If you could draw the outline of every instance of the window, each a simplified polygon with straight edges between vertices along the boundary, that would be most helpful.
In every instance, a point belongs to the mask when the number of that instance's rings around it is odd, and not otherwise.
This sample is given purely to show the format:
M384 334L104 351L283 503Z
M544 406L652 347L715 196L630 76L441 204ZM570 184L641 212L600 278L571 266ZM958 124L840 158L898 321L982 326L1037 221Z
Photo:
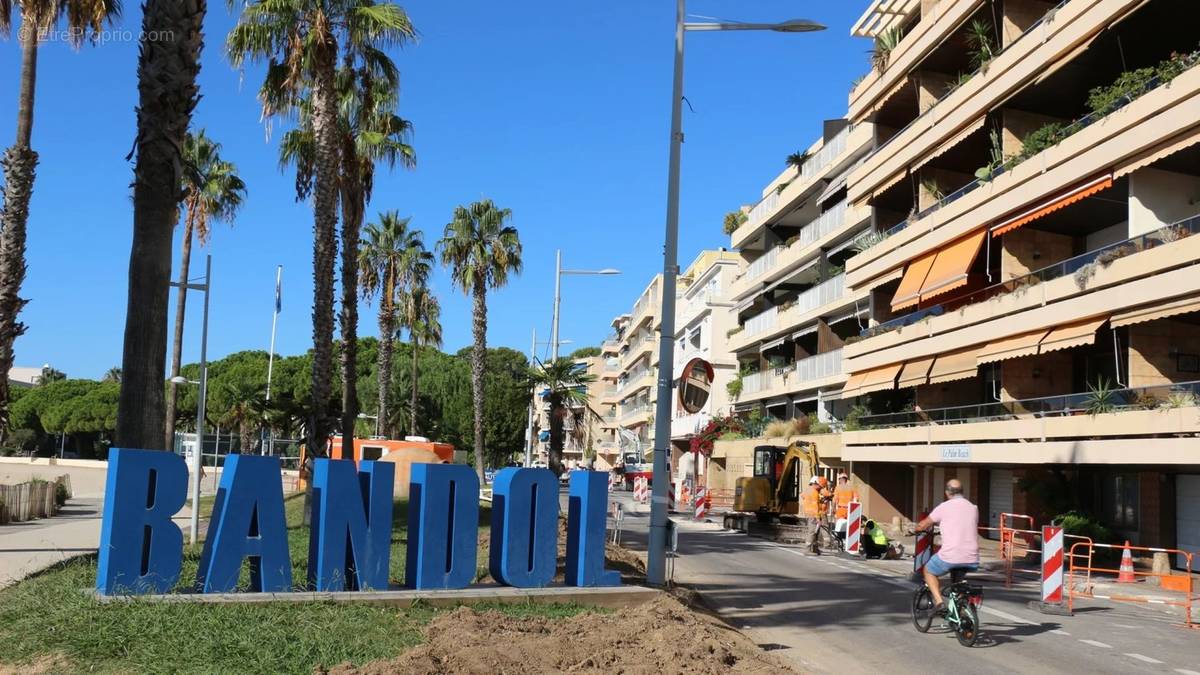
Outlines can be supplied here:
M364 446L362 448L362 460L377 460L381 458L383 453L383 448L375 446Z
M1138 504L1139 500L1139 486L1138 473L1120 473L1108 476L1105 481L1102 498L1104 518L1117 530L1139 530Z

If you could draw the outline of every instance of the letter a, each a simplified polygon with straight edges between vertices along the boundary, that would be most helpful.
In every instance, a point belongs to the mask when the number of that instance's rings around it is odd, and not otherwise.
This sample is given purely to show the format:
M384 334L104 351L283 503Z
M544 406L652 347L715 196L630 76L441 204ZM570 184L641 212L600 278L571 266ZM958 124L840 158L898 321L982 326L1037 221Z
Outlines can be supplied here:
M250 590L257 592L286 592L291 590L292 582L291 566L283 504L280 464L278 457L255 456L234 454L226 458L197 575L197 587L206 593L230 592L236 589L243 559L250 558Z
M411 472L408 541L405 586L419 590L464 588L472 582L476 573L478 537L479 483L477 475L469 466L444 464L413 464Z
M180 577L183 539L182 531L170 518L182 508L187 496L188 473L183 457L168 452L112 448L109 453L96 583L96 591L103 595L123 594L166 593L174 587Z
M314 466L312 516L309 562L309 585L319 591L370 590L387 590L388 582L395 464L388 462L363 461L361 471L356 472L354 461L317 459Z

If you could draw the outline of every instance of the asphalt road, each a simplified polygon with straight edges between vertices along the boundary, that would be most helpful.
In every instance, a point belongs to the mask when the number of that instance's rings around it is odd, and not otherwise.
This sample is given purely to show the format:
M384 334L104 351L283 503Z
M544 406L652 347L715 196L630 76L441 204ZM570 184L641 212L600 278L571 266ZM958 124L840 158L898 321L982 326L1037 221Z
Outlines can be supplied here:
M948 629L920 635L910 623L910 605L914 584L906 579L912 561L854 561L834 555L813 556L796 546L787 546L720 529L720 525L691 523L677 518L681 524L674 580L700 593L706 604L765 648L806 671L821 673L1082 673L1171 673L1175 675L1200 675L1200 631L1179 627L1180 616L1128 603L1093 602L1077 606L1074 617L1049 617L1029 608L1028 602L1037 598L1038 588L1028 581L1006 591L1001 576L984 572L971 577L986 588L981 614L982 632L975 648L962 648ZM632 501L626 493L615 493L613 498L626 508L622 544L644 551L649 517L632 508Z

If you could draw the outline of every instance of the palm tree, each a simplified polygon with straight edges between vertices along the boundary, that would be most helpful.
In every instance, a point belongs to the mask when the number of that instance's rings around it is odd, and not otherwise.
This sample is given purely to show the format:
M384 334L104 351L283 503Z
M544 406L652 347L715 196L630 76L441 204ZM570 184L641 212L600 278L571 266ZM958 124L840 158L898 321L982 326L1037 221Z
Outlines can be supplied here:
M173 344L170 373L172 378L180 374L183 334L193 234L202 246L206 244L211 234L209 221L232 222L246 197L246 186L236 173L236 166L220 158L221 145L210 140L202 129L196 134L188 133L183 150L184 169L181 184L181 205L186 211L182 238ZM165 411L165 446L173 448L177 398L177 385L169 380Z
M107 382L120 383L122 379L121 370L119 367L112 367L106 372L102 378L101 382Z
M415 152L408 142L412 124L393 113L398 104L398 76L390 59L380 54L357 67L348 65L338 70L337 79L339 106L338 130L341 146L341 163L337 174L342 217L341 240L341 310L339 321L341 330L342 426L343 435L352 435L359 410L357 387L358 262L362 221L373 190L376 163L385 162L391 169L397 164L410 169L415 167ZM303 98L297 103L301 126L286 133L281 143L280 154L281 164L295 164L297 168L297 197L303 200L311 191L315 150L311 123L312 101Z
M409 428L410 434L417 435L418 402L418 353L421 346L441 347L442 341L442 328L440 322L440 304L426 284L420 284L410 289L406 295L404 304L405 324L409 330L412 346L412 385L410 403L411 423Z
M339 190L338 179L342 161L342 140L340 136L336 76L340 45L345 47L347 55L366 54L371 58L382 55L380 48L401 42L414 35L406 12L394 3L368 0L248 0L235 27L227 37L226 49L233 66L241 68L247 61L269 63L261 97L266 117L292 113L305 95L310 101L313 156L312 168L314 223L313 267L314 283L312 398L312 420L307 426L307 443L310 457L324 456L330 427L328 404L332 387L334 261L336 257Z
M163 376L166 363L168 292L172 261L173 230L177 221L183 145L198 98L197 83L206 0L145 0L138 63L137 133L132 154L136 155L133 184L133 225L122 364L122 381L114 442L121 447L144 448L164 447L165 419Z
M230 401L230 406L220 417L220 424L238 429L239 437L239 449L242 454L249 454L252 447L255 433L269 417L269 403L265 401L265 396L262 387L247 381L227 382L224 392Z
M364 299L379 295L378 321L380 342L377 360L378 394L378 422L385 427L390 426L393 416L389 414L389 396L392 374L392 364L398 317L398 304L404 288L424 286L431 272L433 257L425 248L421 230L408 230L409 218L401 218L396 211L379 213L379 222L367 225L359 256L360 285Z
M579 424L588 422L586 413L588 399L587 386L597 378L588 373L586 368L569 358L561 358L547 363L541 363L530 369L529 376L532 388L539 390L549 406L550 442L548 457L549 468L558 476L563 472L562 457L565 443L564 419L572 413L571 407L584 406L584 414L576 418L575 430L578 434ZM576 441L582 441L582 436L576 436Z
M521 245L517 230L505 224L511 217L511 209L498 209L491 200L484 199L467 207L460 206L455 209L452 220L446 226L438 247L443 265L450 267L453 281L465 293L471 293L473 300L473 347L471 368L474 416L474 445L477 473L482 484L484 467L484 369L485 365L487 316L486 296L489 289L504 287L510 274L521 272Z
M118 0L0 0L0 34L10 34L14 6L18 8L22 25L18 32L22 55L17 112L17 134L15 143L0 156L0 170L3 174L3 199L0 203L0 373L7 373L14 364L14 341L25 332L25 326L16 320L26 301L19 296L25 275L26 228L38 157L31 147L39 38L39 32L54 28L64 16L77 47L90 32L93 36L108 22L114 21L121 14ZM0 439L6 433L8 424L9 385L6 377L0 377Z

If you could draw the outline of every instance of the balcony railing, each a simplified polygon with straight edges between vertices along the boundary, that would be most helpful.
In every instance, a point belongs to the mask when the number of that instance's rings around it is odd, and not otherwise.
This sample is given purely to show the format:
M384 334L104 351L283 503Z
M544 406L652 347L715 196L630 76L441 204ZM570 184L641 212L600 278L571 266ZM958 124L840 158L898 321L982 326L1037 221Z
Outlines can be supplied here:
M796 379L800 382L821 379L842 373L842 350L838 349L828 352L819 354L799 360L795 364Z
M743 335L747 338L775 328L779 309L774 306L747 320L744 325Z
M1180 383L1136 388L1110 389L1104 392L1090 392L915 411L864 416L848 423L848 430L989 422L1085 414L1099 414L1129 410L1144 410L1167 409L1194 406L1200 401L1200 380Z
M743 376L743 395L755 394L773 387L775 382L776 376L773 369L769 369Z
M807 179L821 172L846 150L849 135L853 125L847 125L801 165L797 179ZM772 190L750 209L747 219L747 225L757 225L764 221L778 207L780 190Z
M793 305L798 314L803 314L840 299L845 295L845 274L840 274L812 287L798 295Z
M1085 275L1095 270L1095 265L1105 266L1120 257L1147 250L1200 233L1200 214L1151 232L1111 244L1006 281L956 297L939 304L891 320L863 330L859 334L865 338L883 334L915 323L927 317L938 316L950 309L977 303L1055 279L1074 274Z
M777 246L767 251L748 266L742 277L748 281L756 279L766 273L769 269L773 267L777 261L780 250L787 247Z
M647 403L634 406L627 409L623 409L620 419L622 423L624 423L636 417L650 412L654 407L648 403Z

